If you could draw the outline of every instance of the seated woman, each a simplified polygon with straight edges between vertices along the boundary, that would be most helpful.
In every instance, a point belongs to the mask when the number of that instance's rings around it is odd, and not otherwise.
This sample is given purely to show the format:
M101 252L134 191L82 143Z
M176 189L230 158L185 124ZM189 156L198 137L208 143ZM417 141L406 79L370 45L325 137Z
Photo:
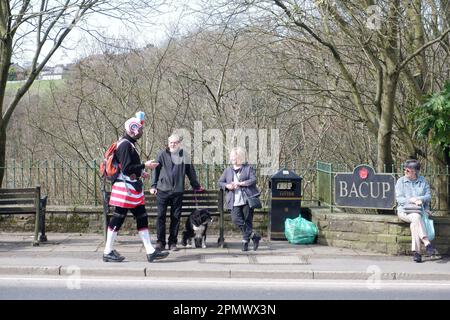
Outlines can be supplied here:
M397 181L395 190L397 203L397 214L400 219L406 222L410 223L411 234L412 238L412 250L414 254L414 262L422 262L422 257L420 253L421 242L425 245L426 251L428 255L432 255L434 252L432 245L428 238L421 215L422 211L429 215L431 197L430 186L424 177L419 175L420 163L414 159L410 159L405 162L404 167L404 176Z

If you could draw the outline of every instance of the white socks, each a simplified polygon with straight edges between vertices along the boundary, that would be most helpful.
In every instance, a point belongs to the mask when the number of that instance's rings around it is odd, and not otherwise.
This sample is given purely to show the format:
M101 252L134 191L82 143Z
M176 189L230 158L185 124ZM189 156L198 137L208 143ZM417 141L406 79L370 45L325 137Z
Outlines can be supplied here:
M148 229L141 229L143 230L139 230L139 235L144 245L147 254L152 254L155 250L151 243ZM113 249L113 245L118 233L115 231L111 230L108 228L107 234L107 238L105 246L104 253L106 255L110 253Z
M143 243L147 254L152 254L155 250L151 243L148 229L142 229L140 230L139 231L139 235Z
M112 230L108 228L107 234L107 238L105 246L104 253L106 255L110 253L113 249L113 245L118 233L118 232Z

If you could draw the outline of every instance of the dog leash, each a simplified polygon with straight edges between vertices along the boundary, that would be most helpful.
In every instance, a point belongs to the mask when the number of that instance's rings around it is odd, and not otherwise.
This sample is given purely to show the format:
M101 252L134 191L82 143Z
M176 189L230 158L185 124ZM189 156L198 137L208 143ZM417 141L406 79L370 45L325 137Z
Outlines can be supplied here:
M197 192L198 191L194 190L194 194L195 204L196 209L199 209L197 194Z

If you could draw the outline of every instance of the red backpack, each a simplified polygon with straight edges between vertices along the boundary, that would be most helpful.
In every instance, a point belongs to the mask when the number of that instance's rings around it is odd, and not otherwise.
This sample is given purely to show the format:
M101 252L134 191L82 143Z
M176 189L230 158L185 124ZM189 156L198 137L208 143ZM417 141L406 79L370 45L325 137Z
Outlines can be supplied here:
M100 164L100 174L103 178L113 182L117 179L120 173L121 166L115 154L116 151L121 142L127 139L122 139L115 142L111 144L111 145L105 153L103 159L103 160Z

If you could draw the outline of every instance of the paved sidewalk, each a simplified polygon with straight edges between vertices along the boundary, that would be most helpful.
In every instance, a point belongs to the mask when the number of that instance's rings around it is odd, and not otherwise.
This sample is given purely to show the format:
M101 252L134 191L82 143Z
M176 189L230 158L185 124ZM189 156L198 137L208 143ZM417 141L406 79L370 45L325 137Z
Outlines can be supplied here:
M176 252L170 252L169 258L151 263L147 263L144 249L138 236L119 235L114 248L127 258L123 263L106 263L102 261L104 243L101 234L48 233L49 240L38 247L31 247L32 236L28 233L0 233L0 275L49 275L68 276L78 269L84 277L154 277L247 278L270 279L311 279L364 280L376 279L387 280L425 280L450 281L450 257L424 257L424 262L420 264L412 262L412 256L390 256L356 250L330 247L319 245L294 245L284 241L269 241L263 238L257 251L242 252L240 238L225 238L225 248L216 248L216 239L211 236L207 240L208 248L204 249L182 248Z

